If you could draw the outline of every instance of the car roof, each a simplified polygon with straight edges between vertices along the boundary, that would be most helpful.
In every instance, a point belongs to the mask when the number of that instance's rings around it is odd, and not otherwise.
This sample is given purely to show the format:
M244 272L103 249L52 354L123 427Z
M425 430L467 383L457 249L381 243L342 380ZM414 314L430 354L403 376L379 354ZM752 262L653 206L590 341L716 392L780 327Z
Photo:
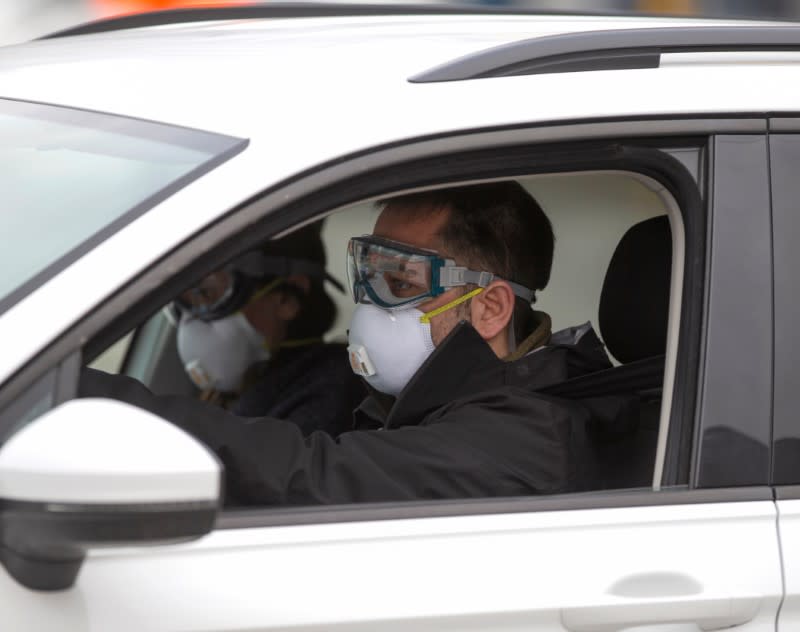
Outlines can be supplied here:
M539 15L378 15L235 20L156 26L42 40L0 49L0 97L39 101L120 114L249 138L248 155L259 154L263 187L318 165L375 147L457 131L536 123L698 113L789 111L796 108L794 64L776 63L768 55L766 65L720 63L718 54L702 53L714 66L714 90L709 90L709 67L697 62L645 69L560 73L447 82L413 83L408 79L449 61L499 45L558 34L617 29L757 24L753 22L666 18ZM797 52L782 53L782 62L800 60Z
M408 82L408 78L465 55L517 41L579 31L743 23L667 18L539 15L423 15L323 17L239 20L157 26L42 40L0 49L0 96L68 105L178 124L247 137L295 122L329 117L331 126L350 122L348 112L361 111L352 121L362 128L371 110L385 113L379 118L419 122L417 135L432 132L424 117L410 117L414 110L427 107L437 131L462 124L469 127L470 112L486 106L468 95L474 90L464 85L419 85ZM539 108L528 107L528 117L545 120L562 111L574 94L563 85L593 87L587 73L573 73L554 90L552 77L536 78L542 86L536 93ZM581 107L570 106L571 116L602 114L592 108L591 100L581 99ZM612 88L619 79L608 72L600 79ZM496 102L497 120L510 119ZM498 88L505 80L493 80L492 91ZM403 132L414 136L413 124Z

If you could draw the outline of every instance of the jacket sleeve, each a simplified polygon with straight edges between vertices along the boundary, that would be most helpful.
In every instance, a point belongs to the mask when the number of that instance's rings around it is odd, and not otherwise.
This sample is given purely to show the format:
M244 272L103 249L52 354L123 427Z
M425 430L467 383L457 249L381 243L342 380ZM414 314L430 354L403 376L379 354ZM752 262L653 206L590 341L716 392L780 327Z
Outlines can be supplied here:
M546 399L534 400L527 394L510 394L504 391L468 400L439 411L429 424L396 429L346 432L334 438L320 431L304 437L295 424L268 417L244 418L191 398L154 395L138 382L123 376L114 376L86 369L82 376L79 397L113 397L143 408L171 421L206 444L219 456L225 466L227 499L244 504L299 504L369 502L418 499L504 496L562 491L568 479L566 446L569 432L569 415L560 405Z
M228 410L239 416L254 417L268 416L290 421L299 427L304 436L316 430L323 430L333 437L353 428L353 411L359 404L366 394L360 380L352 371L345 357L317 354L319 362L302 364L302 375L297 367L292 367L291 379L285 380L276 379L281 368L271 371L253 384Z

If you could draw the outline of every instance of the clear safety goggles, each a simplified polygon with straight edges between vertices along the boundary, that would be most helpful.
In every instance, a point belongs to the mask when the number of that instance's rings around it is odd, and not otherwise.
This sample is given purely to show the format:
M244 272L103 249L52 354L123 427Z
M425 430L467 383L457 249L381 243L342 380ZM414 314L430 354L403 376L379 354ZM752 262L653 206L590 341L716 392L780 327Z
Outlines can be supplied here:
M435 251L427 250L375 236L353 237L349 242L347 254L347 269L349 286L355 303L368 302L387 309L403 306L411 307L436 297L451 288L471 284L484 288L499 277L490 272L469 270L465 267L456 265L454 260L444 258ZM534 292L518 284L507 281L516 295L529 302Z
M250 252L239 258L228 266L205 277L191 288L183 292L175 301L177 308L195 318L206 321L219 319L234 313L255 297L262 295L273 289L291 275L300 274L319 279L327 279L341 291L345 291L340 283L328 275L322 265L312 261L282 257L269 256L256 252ZM273 281L266 282L269 277Z
M254 289L253 280L243 276L233 269L228 268L213 273L207 276L191 288L183 292L175 301L180 310L200 320L214 320L231 314L240 309L247 297Z

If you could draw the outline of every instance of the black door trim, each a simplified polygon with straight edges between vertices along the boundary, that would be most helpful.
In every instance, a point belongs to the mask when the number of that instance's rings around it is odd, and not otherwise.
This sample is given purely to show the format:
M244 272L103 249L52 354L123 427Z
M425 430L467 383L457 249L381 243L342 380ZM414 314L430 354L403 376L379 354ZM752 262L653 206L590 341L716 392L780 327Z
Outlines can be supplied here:
M297 508L282 508L226 511L218 516L214 529L232 529L331 523L502 514L638 507L769 501L773 501L773 491L768 487L751 487L707 490L665 489L656 493L649 489L550 496L444 501L388 503Z

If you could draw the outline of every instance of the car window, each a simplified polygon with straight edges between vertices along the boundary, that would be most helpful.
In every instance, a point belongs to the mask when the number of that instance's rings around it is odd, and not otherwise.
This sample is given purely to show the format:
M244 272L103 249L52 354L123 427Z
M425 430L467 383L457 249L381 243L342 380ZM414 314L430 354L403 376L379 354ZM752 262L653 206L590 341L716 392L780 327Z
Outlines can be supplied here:
M585 401L587 394L602 400L607 394L602 383L592 384L592 372L604 375L624 397L610 403L621 408L582 435L584 461L573 479L572 491L649 488L654 482L659 434L667 434L670 412L669 397L665 402L662 389L671 291L681 293L670 286L674 270L682 271L681 252L672 260L673 236L680 241L684 227L674 199L658 182L634 173L599 171L531 175L513 180L538 201L552 224L556 247L548 286L537 294L534 309L551 319L549 339L553 345L585 347L592 352L583 358L591 368L574 367L560 380L569 384L556 391L556 396ZM200 387L190 397L210 401L237 414L292 417L292 407L304 399L311 400L332 387L328 381L335 372L351 373L344 352L327 370L327 378L320 377L314 368L306 367L302 375L295 375L287 354L279 350L273 364L280 368L271 376L280 387L265 382L249 390L249 397L220 398ZM196 361L180 355L180 331L163 319L163 311L159 313L163 343L155 346L146 335L134 339L134 356L148 365L145 373L131 364L128 374L144 382L155 393L186 396L185 377L198 369ZM372 233L380 210L372 200L331 211L320 227L328 274L344 286L351 282L345 272L349 238ZM330 345L346 346L356 306L351 296L326 282L325 291L336 304L336 319L323 336ZM199 355L204 371L236 345L232 343L210 357ZM214 330L205 323L202 340L211 348ZM253 396L262 403L276 393L273 405L253 408ZM319 428L310 423L302 427L305 436ZM615 367L623 371L633 368L632 377L613 373ZM585 379L576 390L568 378ZM359 392L354 408L367 393ZM141 330L146 332L153 326L149 321Z
M650 487L654 482L658 433L668 434L669 402L663 400L662 387L671 291L680 293L680 283L671 290L673 270L682 271L680 255L672 261L673 231L678 242L682 239L683 224L673 199L658 183L633 173L599 172L542 174L516 179L539 202L552 223L556 243L550 281L545 289L537 293L533 309L548 314L552 320L553 344L572 341L570 336L597 335L610 364L622 371L631 368L630 378L600 370L616 386L594 387L590 383L572 391L570 386L559 393L567 396L604 395L604 388L628 390L638 410L629 420L631 427L623 428L623 417L617 417L605 428L595 428L586 462L590 464L576 485L582 490L616 489ZM346 243L350 235L370 234L379 214L372 202L345 208L327 218L325 233L332 273L344 276ZM339 316L329 339L346 340L355 305L348 295L336 294ZM633 387L637 372L648 373ZM686 483L685 471L673 482Z
M118 228L176 188L182 186L242 145L240 140L214 134L109 115L17 101L0 100L0 187L3 191L4 208L0 216L0 232L7 238L0 260L4 273L0 282L0 313L20 296L64 265L83 248L89 247L93 240Z
M125 357L131 344L133 336L133 331L119 340L111 346L91 363L91 367L110 373L119 373L125 360Z

